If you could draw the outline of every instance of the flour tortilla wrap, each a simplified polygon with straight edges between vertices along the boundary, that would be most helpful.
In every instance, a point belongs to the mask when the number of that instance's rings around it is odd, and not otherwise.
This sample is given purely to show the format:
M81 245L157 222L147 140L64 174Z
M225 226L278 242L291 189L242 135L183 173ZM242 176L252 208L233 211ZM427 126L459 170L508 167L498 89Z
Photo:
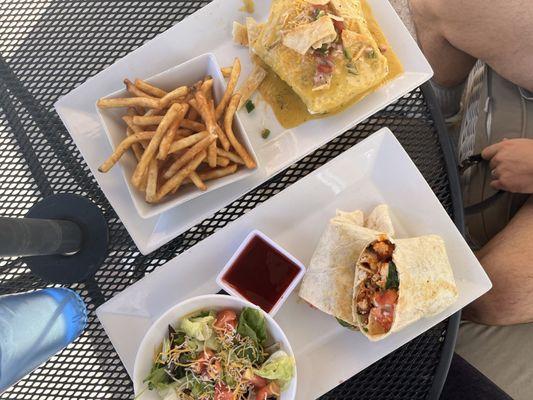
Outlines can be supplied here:
M458 293L453 274L446 252L444 240L440 237L435 235L429 235L420 237L394 240L389 237L390 241L396 245L392 258L398 272L399 284L399 297L395 308L394 317L391 329L386 333L372 336L363 330L357 314L356 299L361 281L359 270L360 264L358 259L354 289L353 308L353 318L357 323L363 334L373 341L380 340L422 318L429 317L441 312L456 301Z
M395 236L395 230L392 222L388 205L382 204L374 208L374 209L368 216L365 221L365 227L381 232L393 237Z
M355 270L355 264L364 248L379 236L379 232L365 228L354 223L361 220L357 214L347 215L353 213L341 213L330 221L318 244L302 282L299 292L300 297L318 309L355 326L352 310L353 286Z

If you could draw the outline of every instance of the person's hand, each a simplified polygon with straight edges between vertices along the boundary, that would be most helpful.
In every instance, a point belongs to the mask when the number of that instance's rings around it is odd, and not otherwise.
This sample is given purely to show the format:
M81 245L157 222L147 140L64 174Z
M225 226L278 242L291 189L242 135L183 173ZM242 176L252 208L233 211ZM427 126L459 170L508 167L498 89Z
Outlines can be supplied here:
M522 193L533 194L533 139L510 139L494 144L484 149L482 153L483 158L490 161L491 174L493 179L490 184L494 189L507 191L514 193Z

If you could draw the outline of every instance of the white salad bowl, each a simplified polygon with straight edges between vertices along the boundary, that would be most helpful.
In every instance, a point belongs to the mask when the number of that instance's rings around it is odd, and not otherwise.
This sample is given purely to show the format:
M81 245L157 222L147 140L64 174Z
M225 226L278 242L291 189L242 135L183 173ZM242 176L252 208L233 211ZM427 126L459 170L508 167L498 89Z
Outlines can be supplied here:
M153 363L154 355L159 349L164 338L168 331L168 325L175 326L184 317L197 311L206 310L218 310L229 308L239 313L245 307L251 307L260 310L266 321L268 336L268 340L279 343L281 348L290 356L294 358L294 354L287 338L282 330L274 319L258 307L242 299L226 295L205 295L188 299L172 307L154 322L144 337L138 350L134 365L133 380L135 395L141 400L161 400L160 396L154 391L148 390L144 380L149 374ZM280 400L294 400L296 395L297 381L297 367L295 366L294 376L288 388L281 393Z

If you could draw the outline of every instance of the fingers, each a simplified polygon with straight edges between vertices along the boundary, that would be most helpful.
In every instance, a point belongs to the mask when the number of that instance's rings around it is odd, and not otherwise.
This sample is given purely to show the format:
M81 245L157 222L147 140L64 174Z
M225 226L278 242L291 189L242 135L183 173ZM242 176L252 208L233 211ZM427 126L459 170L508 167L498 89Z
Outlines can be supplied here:
M486 160L490 160L494 157L501 147L502 145L502 141L498 143L494 144L487 147L482 151L481 156Z
M493 189L498 190L504 190L504 189L503 185L501 181L496 179L497 180L492 180L490 183L490 185Z

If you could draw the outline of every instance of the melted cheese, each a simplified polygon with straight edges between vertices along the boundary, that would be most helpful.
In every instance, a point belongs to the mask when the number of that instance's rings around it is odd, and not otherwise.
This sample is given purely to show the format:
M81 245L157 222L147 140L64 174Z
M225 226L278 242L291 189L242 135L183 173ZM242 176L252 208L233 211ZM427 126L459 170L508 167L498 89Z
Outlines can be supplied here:
M282 80L269 68L264 63L260 64L266 69L267 75L258 89L263 98L271 107L281 125L287 129L295 127L309 120L327 117L330 115L341 112L377 89L384 84L392 80L403 73L403 68L398 57L390 47L386 38L380 28L372 13L371 9L365 0L362 0L362 6L368 28L374 38L380 47L388 49L383 55L387 58L389 70L387 75L382 82L357 96L349 103L330 113L324 115L310 114L306 106L298 95Z

